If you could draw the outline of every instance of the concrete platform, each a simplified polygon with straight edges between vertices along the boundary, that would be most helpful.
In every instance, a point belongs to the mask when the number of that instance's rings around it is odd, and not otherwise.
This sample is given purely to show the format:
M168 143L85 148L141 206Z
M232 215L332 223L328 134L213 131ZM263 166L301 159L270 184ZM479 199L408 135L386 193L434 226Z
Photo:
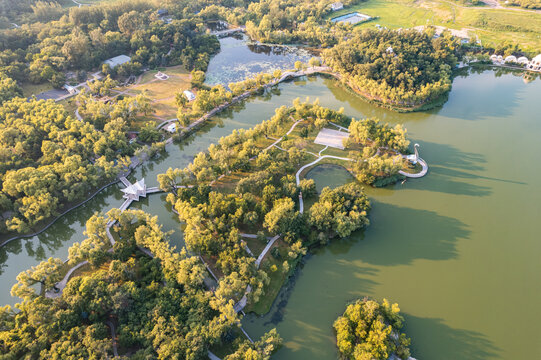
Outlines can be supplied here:
M344 149L343 140L349 138L349 133L331 129L323 128L318 134L314 142L314 143L322 145L340 149Z

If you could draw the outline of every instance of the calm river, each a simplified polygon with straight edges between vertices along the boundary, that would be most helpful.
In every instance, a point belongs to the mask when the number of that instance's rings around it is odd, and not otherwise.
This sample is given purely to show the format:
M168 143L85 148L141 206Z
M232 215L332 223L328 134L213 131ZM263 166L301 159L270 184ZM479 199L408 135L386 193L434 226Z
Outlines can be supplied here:
M254 337L275 326L284 339L284 346L273 359L336 359L337 355L333 341L332 323L349 301L366 296L398 302L406 318L406 332L412 339L413 356L420 359L541 359L536 323L541 323L541 313L537 307L541 302L541 244L533 233L541 211L541 193L537 187L541 172L538 157L541 147L541 80L525 84L520 76L487 71L456 78L448 102L441 108L426 113L398 114L366 104L327 79L315 78L282 84L276 89L225 112L181 144L169 145L169 155L137 169L131 180L144 176L149 187L157 184L156 175L172 167L185 167L197 153L234 129L250 127L270 117L276 107L289 104L297 97L319 98L322 105L337 109L344 107L346 113L354 117L375 116L387 122L404 124L412 141L420 144L420 154L429 163L430 171L427 177L384 189L367 189L372 201L371 225L365 232L313 252L266 317L247 316L244 321L245 329ZM119 186L113 186L80 209L73 211L38 237L13 242L0 250L0 284L4 290L0 296L0 303L15 303L8 293L17 274L49 256L67 258L67 248L74 242L83 240L84 223L95 212L103 213L121 204ZM157 216L167 230L174 228L173 243L182 246L182 236L179 223L167 208L162 195L152 195L137 206ZM318 182L318 187L339 185L350 178L339 169L328 167L308 173Z

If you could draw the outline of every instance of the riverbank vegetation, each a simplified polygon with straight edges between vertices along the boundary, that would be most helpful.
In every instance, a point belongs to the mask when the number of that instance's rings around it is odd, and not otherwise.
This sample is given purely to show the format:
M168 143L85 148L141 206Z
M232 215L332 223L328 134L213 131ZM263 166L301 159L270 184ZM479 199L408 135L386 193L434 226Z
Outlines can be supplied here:
M513 0L509 1L509 4L517 6L528 9L541 9L541 1L537 0Z
M194 85L199 88L196 99L190 103L181 90L175 96L178 107L177 117L181 125L185 127L197 119L201 118L203 115L215 112L223 108L232 102L234 98L238 99L243 98L276 82L282 74L282 70L277 70L272 74L260 73L253 77L237 82L230 83L227 90L223 85L216 85L210 88L204 85L204 75L200 72L194 72L192 76L196 79Z
M297 184L295 175L301 166L310 162L324 147L313 143L315 137L322 128L333 122L351 127L355 134L348 143L346 150L333 149L340 155L347 156L349 152L358 154L353 162L374 161L363 157L364 152L372 159L388 156L382 152L377 154L367 150L385 146L391 151L404 150L408 144L402 127L391 128L372 119L365 127L338 112L320 106L317 101L313 104L296 100L291 108L280 107L273 117L251 129L235 131L209 147L208 152L199 153L186 169L171 169L158 176L161 189L170 192L167 199L177 211L181 220L187 224L183 233L188 250L202 255L223 281L236 285L233 295L238 301L246 294L249 309L263 313L267 311L287 275L294 270L306 247L319 243L324 244L334 237L344 237L368 225L369 202L359 183L350 184L333 190L326 189L309 211L300 212L299 196L301 192L304 200L316 196L314 181L304 179ZM258 234L257 239L279 235L281 241L274 244L269 254L263 254L260 265L255 259L244 234ZM395 167L389 172L386 165L382 167L353 167L355 172L373 176L366 182L375 184L376 179L396 176L401 167ZM392 158L398 164L402 164L401 157ZM283 140L277 143L279 136Z
M412 30L399 32L387 30L364 30L347 40L324 52L323 58L327 64L341 75L342 81L357 92L371 99L401 107L415 107L433 101L446 94L451 88L451 75L459 57L459 41L449 34L445 34L437 39L432 39L429 34Z
M336 334L338 350L342 359L361 360L365 359L382 360L390 359L393 355L404 360L408 359L410 355L409 345L410 341L405 334L400 333L404 321L397 303L391 305L385 298L381 304L365 298L348 305L343 315L334 322L334 327Z
M43 221L57 215L64 205L83 200L93 190L111 181L130 164L129 155L133 154L133 149L126 136L126 122L121 118L116 118L105 125L102 131L98 131L92 124L72 119L62 106L53 102L33 99L29 101L23 98L16 98L3 104L0 108L0 179L2 188L0 194L1 231L27 232Z
M63 277L59 271L63 262L59 259L51 259L19 275L12 291L13 295L21 297L23 301L14 308L7 306L0 309L0 335L3 340L0 352L6 358L42 359L47 358L108 358L114 356L113 344L116 343L120 355L136 358L179 359L206 359L208 348L234 341L240 320L233 308L233 302L221 296L227 292L223 283L215 293L205 288L206 269L198 258L187 254L184 250L178 252L169 245L168 234L163 232L155 217L138 210L119 211L114 209L105 217L97 215L90 219L86 234L88 238L70 250L70 262L91 261L93 270L72 278L58 297L48 298L34 288L36 283L43 283L43 290L52 291L54 283ZM242 338L229 359L248 359L248 353L255 358L267 358L280 346L281 340L274 329L254 344ZM117 223L112 230L117 240L112 249L106 234L106 223L115 219ZM153 258L141 251L143 247L151 251ZM114 340L111 332L117 333Z

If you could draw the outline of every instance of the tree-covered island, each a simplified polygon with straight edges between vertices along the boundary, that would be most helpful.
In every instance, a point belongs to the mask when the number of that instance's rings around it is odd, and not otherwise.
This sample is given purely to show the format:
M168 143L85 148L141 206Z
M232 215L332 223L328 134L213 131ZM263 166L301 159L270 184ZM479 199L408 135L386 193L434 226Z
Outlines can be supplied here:
M333 326L336 334L337 345L341 358L345 360L376 360L399 359L406 360L411 359L409 347L411 341L401 332L404 320L397 303L390 304L385 298L381 304L373 300L365 298L348 305L344 313L335 321Z

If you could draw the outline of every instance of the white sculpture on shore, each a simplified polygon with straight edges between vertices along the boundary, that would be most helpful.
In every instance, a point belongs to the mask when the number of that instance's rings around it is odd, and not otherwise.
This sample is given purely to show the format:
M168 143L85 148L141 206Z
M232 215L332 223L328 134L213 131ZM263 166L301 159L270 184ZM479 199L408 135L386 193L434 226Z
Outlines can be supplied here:
M407 156L406 159L415 165L418 162L419 158L418 148L420 147L418 143L415 143L414 146L414 154L410 155Z

